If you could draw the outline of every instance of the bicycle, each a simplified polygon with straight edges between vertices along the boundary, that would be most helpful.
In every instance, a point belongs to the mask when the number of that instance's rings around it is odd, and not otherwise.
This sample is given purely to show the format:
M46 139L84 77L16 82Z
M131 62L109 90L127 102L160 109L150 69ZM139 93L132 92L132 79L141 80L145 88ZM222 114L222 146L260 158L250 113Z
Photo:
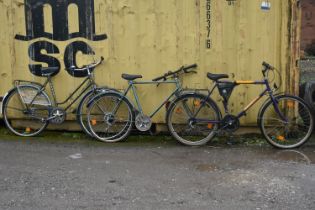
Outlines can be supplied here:
M162 76L154 79L151 81L136 81L134 80L142 78L142 75L136 75L122 74L122 78L128 81L128 87L122 93L117 91L109 91L105 93L102 93L94 97L88 105L88 120L89 128L94 137L103 142L117 142L123 140L129 135L133 125L134 124L137 129L142 132L149 131L152 125L152 119L161 109L164 105L168 106L170 100L174 100L180 96L183 92L182 86L178 76L189 73L197 73L192 70L198 66L194 64L189 66L183 66L174 72L170 71ZM149 115L145 115L141 106L135 85L148 85L152 84L158 85L163 84L172 84L176 86L175 90L170 95ZM126 96L131 89L137 106L134 106L130 100Z
M87 104L93 96L105 91L110 88L104 87L98 87L95 82L94 77L94 68L101 64L105 60L102 56L99 61L86 65L81 68L77 68L73 66L66 70L69 72L80 72L80 74L86 73L86 79L62 102L57 101L55 90L52 81L52 77L56 75L59 71L59 67L46 67L41 69L40 73L34 74L38 76L46 77L46 81L42 84L34 82L22 80L14 80L14 88L9 91L4 97L2 111L6 127L16 135L26 137L35 136L39 134L47 127L49 123L56 124L61 124L65 121L67 112L72 106L75 103L81 98L81 100L76 111L76 116L80 125L86 134L92 136L87 125L86 117L85 113ZM52 101L46 91L45 91L48 85L49 85L52 96ZM59 106L68 104L64 109ZM73 96L79 94L75 97Z
M298 147L304 144L311 136L314 123L310 108L302 99L295 96L284 94L274 94L279 88L275 83L272 89L269 79L269 73L273 72L275 78L274 69L280 76L281 82L281 75L274 67L263 61L263 80L257 81L227 81L221 80L229 77L225 74L214 74L208 73L207 77L214 82L213 87L208 90L208 95L193 93L183 94L171 104L167 112L167 122L168 128L175 139L184 144L194 146L203 145L210 141L217 134L223 131L231 133L239 129L240 125L239 119L246 115L247 111L262 98L266 95L269 97L262 106L258 114L257 122L261 131L268 143L275 147L285 149ZM235 116L230 113L228 106L229 99L233 90L236 86L245 84L250 85L262 85L266 87L262 93L245 107L242 111ZM220 110L211 96L216 87L222 97L225 114L223 118Z

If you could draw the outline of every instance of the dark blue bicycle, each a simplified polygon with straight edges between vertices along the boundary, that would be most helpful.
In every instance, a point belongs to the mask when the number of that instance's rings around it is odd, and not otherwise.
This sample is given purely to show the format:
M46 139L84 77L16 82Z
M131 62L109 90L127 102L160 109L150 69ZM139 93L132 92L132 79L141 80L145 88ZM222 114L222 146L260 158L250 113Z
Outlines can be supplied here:
M187 145L201 145L205 144L209 141L219 132L223 131L234 132L240 127L240 118L246 115L247 111L262 98L265 96L269 97L266 102L262 105L258 115L258 124L262 133L268 142L275 147L285 149L298 147L304 144L311 136L314 122L311 111L307 104L300 98L295 96L283 94L274 94L279 88L275 83L272 88L269 74L271 72L278 71L268 63L264 62L262 71L264 78L259 81L227 81L221 80L229 77L225 74L214 74L208 73L207 77L215 83L210 90L207 96L199 93L191 93L183 94L172 103L169 108L167 114L167 122L169 130L176 139L180 142ZM235 87L242 84L261 85L266 87L264 91L248 105L238 115L232 115L229 110L228 106L228 102L232 92ZM223 99L223 103L225 114L223 117L216 103L210 98L216 87Z

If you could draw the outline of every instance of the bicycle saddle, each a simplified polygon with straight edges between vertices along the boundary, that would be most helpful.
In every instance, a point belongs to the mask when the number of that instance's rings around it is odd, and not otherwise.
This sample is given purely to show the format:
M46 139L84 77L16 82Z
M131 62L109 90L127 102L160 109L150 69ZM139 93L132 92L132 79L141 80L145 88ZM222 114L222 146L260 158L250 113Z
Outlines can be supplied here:
M52 76L53 76L58 73L59 69L59 67L41 67L41 75L45 77Z
M142 75L134 75L126 74L122 74L122 78L126 80L130 81L140 78L142 78Z
M216 81L220 79L228 78L230 77L226 74L216 74L208 73L207 76L210 80Z

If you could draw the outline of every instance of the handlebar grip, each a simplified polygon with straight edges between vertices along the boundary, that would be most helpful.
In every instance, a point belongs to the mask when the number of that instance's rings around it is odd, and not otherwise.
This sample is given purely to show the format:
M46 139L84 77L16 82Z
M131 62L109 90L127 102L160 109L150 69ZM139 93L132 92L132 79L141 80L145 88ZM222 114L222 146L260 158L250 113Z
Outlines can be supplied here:
M192 69L193 68L197 68L199 66L197 64L194 64L184 67L184 70Z
M261 64L266 68L272 70L276 69L275 68L266 62L265 61Z
M184 73L198 73L192 69L194 69L198 67L198 65L197 64L193 64L189 66L183 68Z

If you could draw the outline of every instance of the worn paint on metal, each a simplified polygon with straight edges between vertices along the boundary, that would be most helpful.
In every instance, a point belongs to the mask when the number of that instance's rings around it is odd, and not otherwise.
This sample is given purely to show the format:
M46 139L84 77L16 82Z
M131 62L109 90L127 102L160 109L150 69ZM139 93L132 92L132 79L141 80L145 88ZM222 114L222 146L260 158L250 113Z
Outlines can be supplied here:
M60 65L60 73L54 77L58 99L63 100L79 84L82 78L74 78L64 70L65 66L73 64L80 66L88 63L93 58L84 54L95 51L95 59L103 55L106 61L102 66L95 70L97 82L101 85L106 85L121 89L127 87L127 82L121 79L121 73L133 73L142 74L144 78L148 80L161 75L169 70L173 70L184 64L198 63L198 75L188 75L183 78L184 87L204 89L210 87L211 82L206 78L206 72L219 73L228 73L232 79L245 80L256 80L261 79L261 64L264 60L276 66L281 72L284 78L283 92L287 88L290 92L297 92L298 70L296 63L299 55L297 50L299 39L298 33L299 9L295 0L270 0L272 6L270 10L266 11L261 10L261 0L237 0L230 4L226 1L220 0L148 0L144 1L132 0L77 0L68 5L67 0L60 1L54 0L1 0L0 5L0 21L2 32L0 36L1 49L0 66L0 96L11 88L13 79L24 79L41 82L44 80L30 73L40 71L40 66ZM144 109L147 113L154 109L153 105L161 101L172 88L168 85L163 86L139 87L141 101L146 105ZM236 113L252 100L263 87L254 87L246 85L236 88L231 98L231 110ZM256 113L254 109L243 122L250 124L256 122ZM164 122L163 112L153 121L158 122ZM217 94L214 99L219 99Z

